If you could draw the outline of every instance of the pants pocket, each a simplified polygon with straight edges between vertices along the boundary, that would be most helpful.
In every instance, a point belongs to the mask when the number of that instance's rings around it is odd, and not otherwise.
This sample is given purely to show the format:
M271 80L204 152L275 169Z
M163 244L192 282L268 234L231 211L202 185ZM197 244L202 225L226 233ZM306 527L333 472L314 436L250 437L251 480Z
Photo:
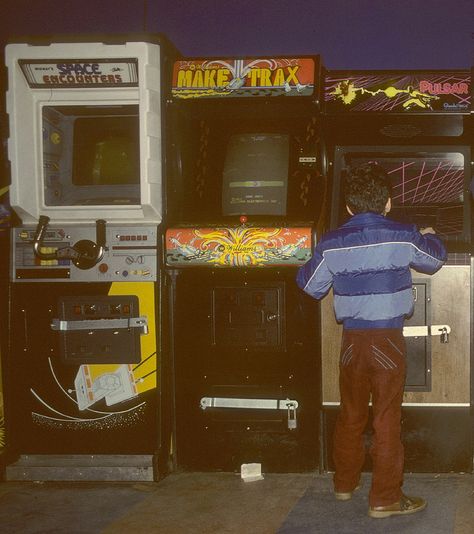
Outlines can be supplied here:
M375 340L370 346L373 360L376 366L387 371L395 371L404 370L406 365L405 358L405 345L403 337L400 339L393 339L389 337L385 337L379 340Z
M350 363L352 361L353 355L353 350L354 344L352 343L345 343L342 348L340 358L340 365L343 367L347 367Z

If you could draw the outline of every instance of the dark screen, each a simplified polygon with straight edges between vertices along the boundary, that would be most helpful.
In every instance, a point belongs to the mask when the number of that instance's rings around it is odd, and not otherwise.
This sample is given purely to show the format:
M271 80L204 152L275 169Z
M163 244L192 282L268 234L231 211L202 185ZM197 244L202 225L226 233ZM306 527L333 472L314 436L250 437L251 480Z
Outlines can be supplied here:
M74 125L74 140L72 181L74 185L81 186L97 185L110 186L122 184L127 185L139 184L140 179L139 156L139 133L137 117L88 117L76 119Z
M246 133L231 136L228 143L224 165L222 194L223 216L244 214L286 216L289 164L289 135L269 133Z

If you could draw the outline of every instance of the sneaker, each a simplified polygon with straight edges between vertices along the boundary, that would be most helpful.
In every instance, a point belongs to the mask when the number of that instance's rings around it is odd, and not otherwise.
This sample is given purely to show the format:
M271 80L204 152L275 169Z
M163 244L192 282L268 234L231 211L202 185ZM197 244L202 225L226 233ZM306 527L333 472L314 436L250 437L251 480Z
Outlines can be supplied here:
M425 500L419 497L410 497L403 494L400 500L392 504L393 505L369 507L368 515L373 518L385 518L394 515L408 515L423 510L427 504Z
M335 490L334 493L336 499L342 501L346 501L351 499L354 491L358 490L360 488L360 484L358 484L352 491L348 492L339 492Z

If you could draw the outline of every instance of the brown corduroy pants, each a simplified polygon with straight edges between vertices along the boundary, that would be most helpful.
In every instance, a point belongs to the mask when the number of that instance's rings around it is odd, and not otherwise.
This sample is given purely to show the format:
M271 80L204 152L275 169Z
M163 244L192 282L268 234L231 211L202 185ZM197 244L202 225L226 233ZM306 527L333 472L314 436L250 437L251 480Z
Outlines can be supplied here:
M335 465L334 485L337 492L350 492L357 486L365 459L365 452L363 432L367 424L369 412L369 401L372 400L373 418L373 434L370 452L372 460L372 484L369 496L369 506L383 506L393 504L400 499L403 480L404 452L400 437L401 431L401 408L406 372L406 346L401 329L367 329L365 330L344 330L340 358L340 383L341 405L335 428L333 454Z

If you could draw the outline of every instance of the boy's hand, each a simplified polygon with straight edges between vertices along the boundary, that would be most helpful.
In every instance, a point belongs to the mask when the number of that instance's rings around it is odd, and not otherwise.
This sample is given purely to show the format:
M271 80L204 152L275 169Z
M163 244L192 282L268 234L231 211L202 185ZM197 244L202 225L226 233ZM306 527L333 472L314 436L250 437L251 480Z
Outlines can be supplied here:
M421 234L436 234L436 231L431 227L424 227L426 228L422 228L419 230Z

